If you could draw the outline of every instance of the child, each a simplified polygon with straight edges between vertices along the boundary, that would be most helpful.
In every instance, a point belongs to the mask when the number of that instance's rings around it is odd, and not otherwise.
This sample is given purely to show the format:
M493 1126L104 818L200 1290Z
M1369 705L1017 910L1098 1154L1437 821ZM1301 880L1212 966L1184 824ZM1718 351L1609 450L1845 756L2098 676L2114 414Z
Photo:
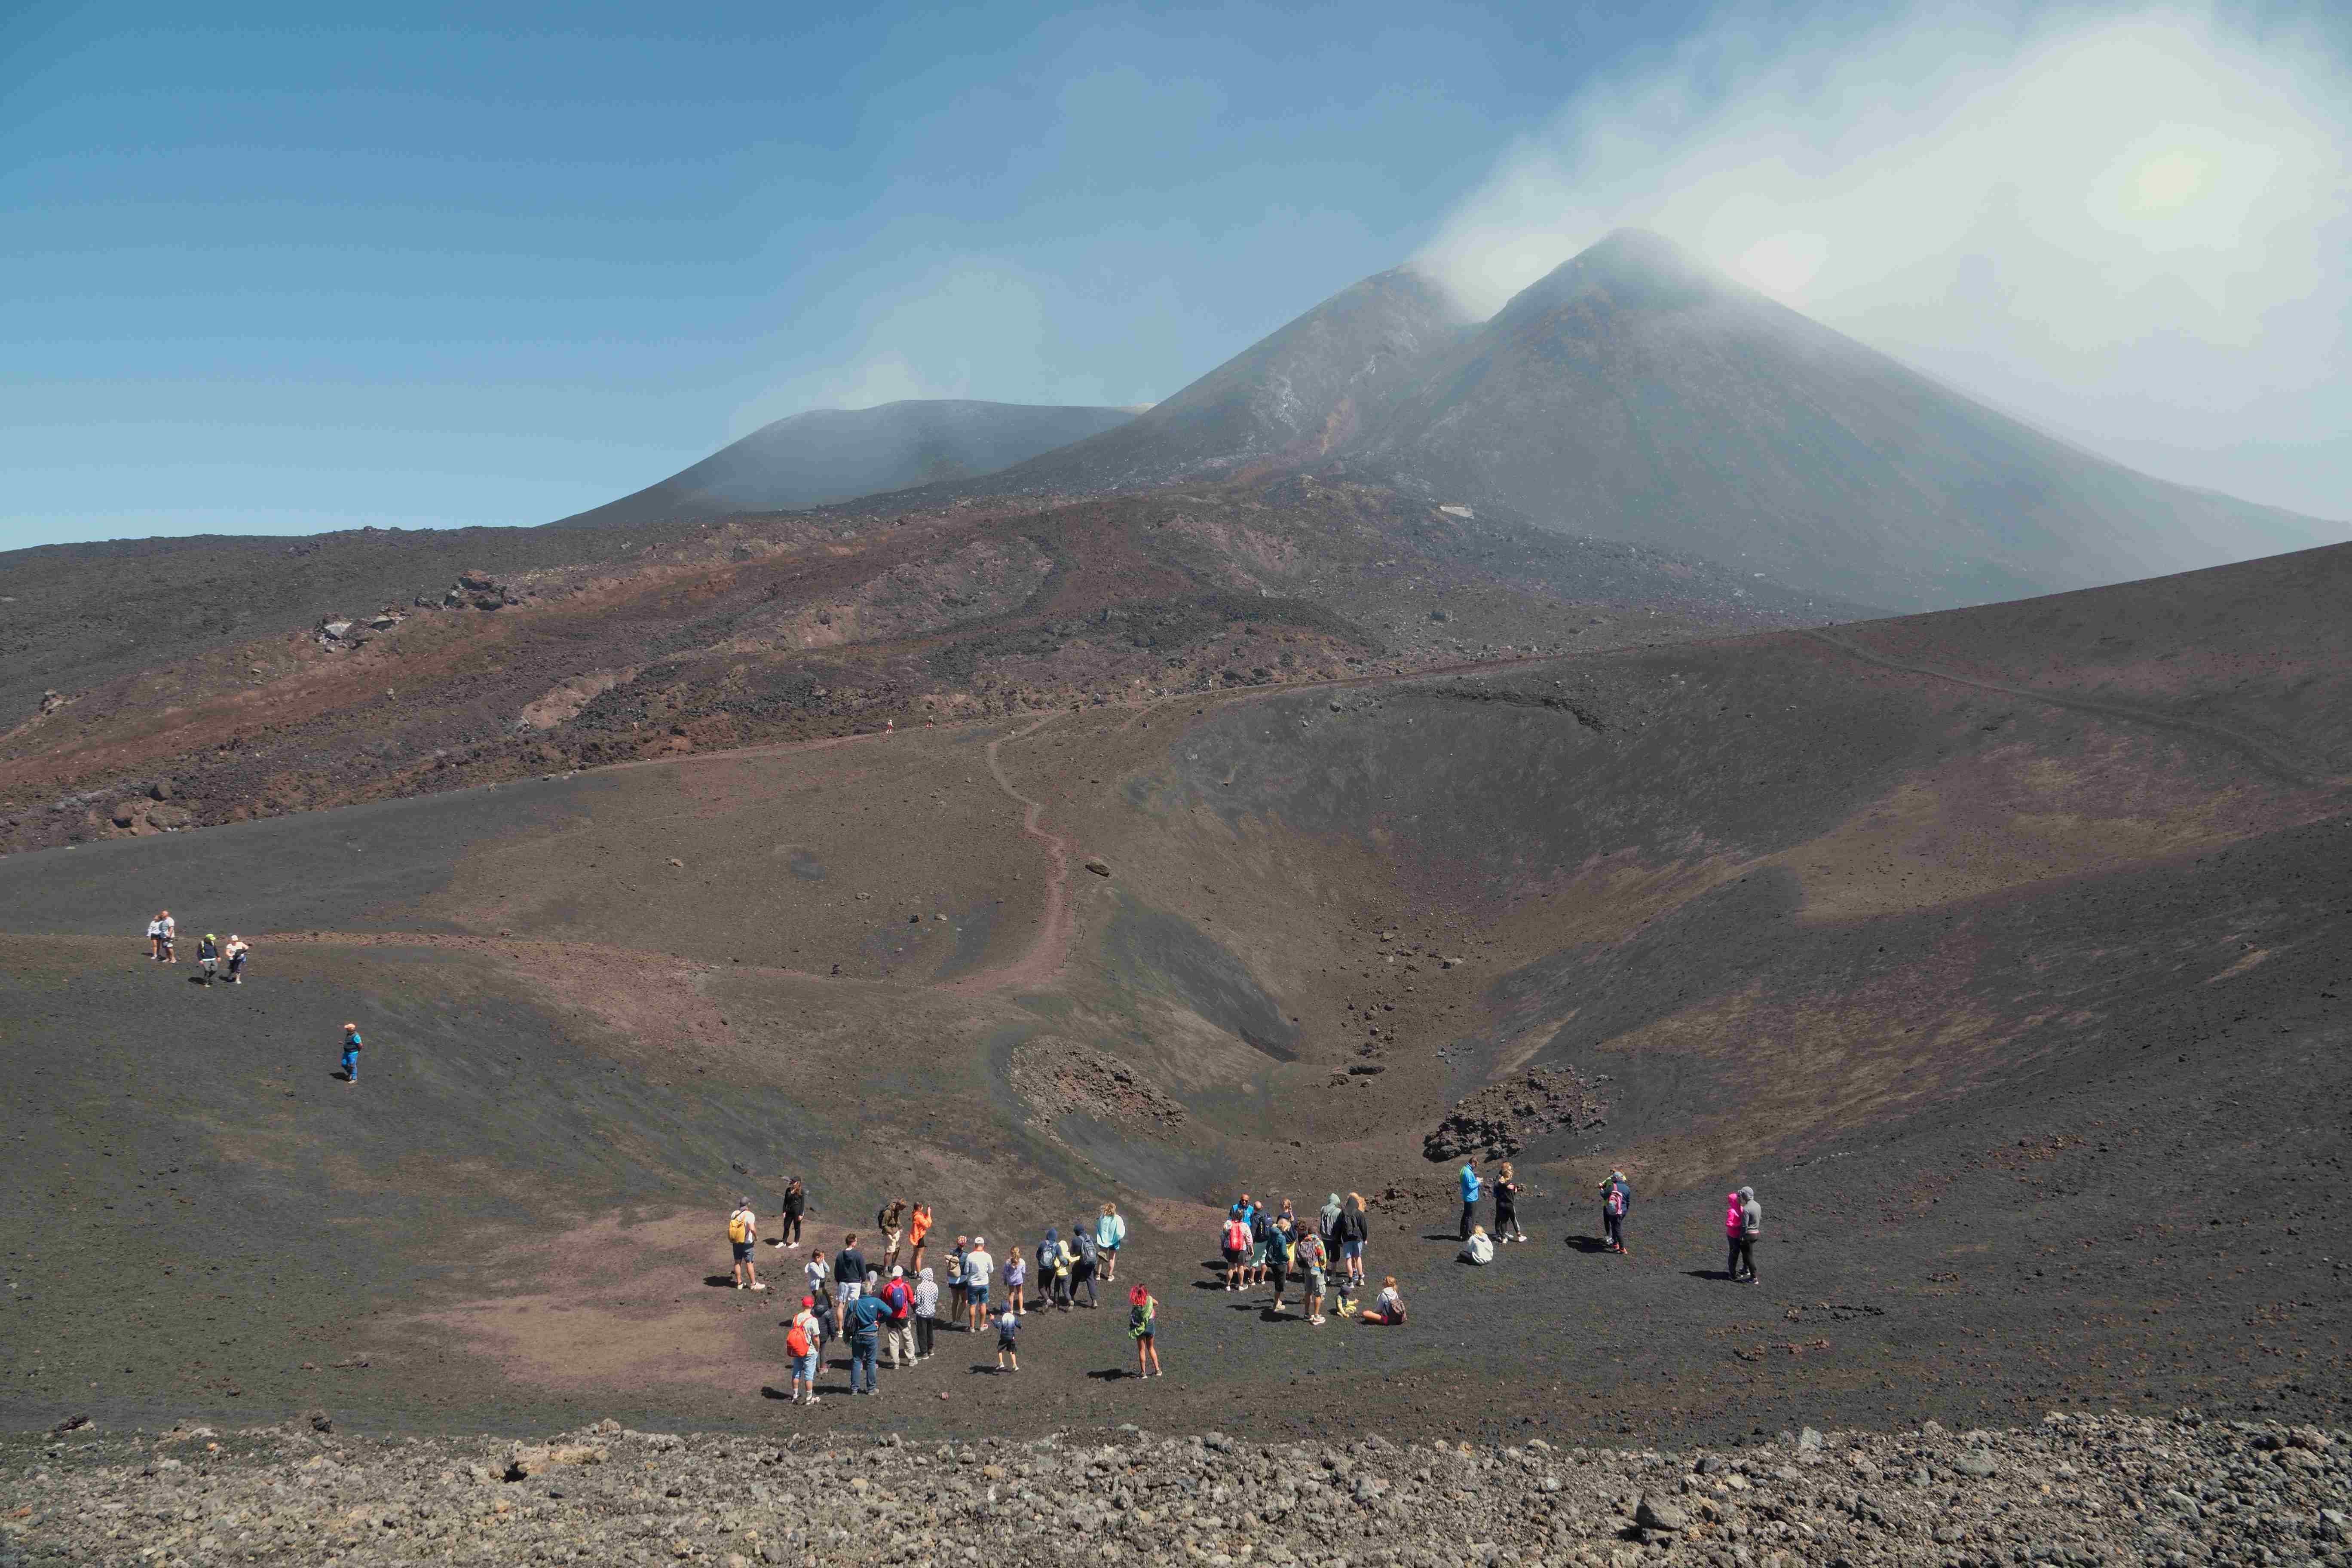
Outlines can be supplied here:
M1406 1322L1406 1310L1397 1288L1395 1276L1386 1276L1373 1309L1361 1313L1361 1321L1366 1323L1385 1326L1398 1326Z
M1004 1266L1003 1279L1006 1292L1005 1309L1016 1318L1022 1315L1025 1307L1024 1295L1027 1269L1022 1248L1017 1244L1011 1248Z
M1019 1370L1017 1359L1017 1336L1021 1318L1012 1310L1009 1300L1003 1313L995 1321L998 1330L997 1354L997 1367L1000 1373L1009 1369L1016 1374Z
M1162 1375L1156 1352L1156 1301L1142 1284L1138 1283L1130 1289L1130 1335L1136 1342L1138 1352L1138 1378Z
M916 1360L919 1363L933 1355L940 1289L931 1268L927 1267L920 1269L915 1293Z

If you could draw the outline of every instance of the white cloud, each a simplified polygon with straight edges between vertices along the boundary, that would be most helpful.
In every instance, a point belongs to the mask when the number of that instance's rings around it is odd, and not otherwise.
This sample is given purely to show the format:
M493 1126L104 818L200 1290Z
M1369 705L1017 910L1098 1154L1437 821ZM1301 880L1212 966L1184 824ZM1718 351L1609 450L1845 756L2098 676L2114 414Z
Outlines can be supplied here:
M2352 515L2352 394L2343 372L2352 315L2352 94L2341 62L2293 37L2236 33L2197 13L2138 11L2032 26L1930 9L1874 27L1826 22L1759 49L1764 23L1735 16L1691 43L1664 69L1584 93L1507 155L1419 258L1486 310L1620 224L1655 228L1767 293L2028 416L2164 474L2334 516Z

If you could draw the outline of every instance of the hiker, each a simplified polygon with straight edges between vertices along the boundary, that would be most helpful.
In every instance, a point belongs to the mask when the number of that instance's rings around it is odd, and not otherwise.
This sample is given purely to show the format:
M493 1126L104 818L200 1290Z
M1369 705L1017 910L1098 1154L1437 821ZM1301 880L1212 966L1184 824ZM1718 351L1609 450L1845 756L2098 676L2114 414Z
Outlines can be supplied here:
M1393 1276L1384 1277L1382 1288L1373 1308L1363 1312L1360 1321L1366 1323L1386 1326L1399 1326L1406 1322L1406 1310Z
M1276 1218L1269 1227L1266 1243L1267 1274L1272 1289L1271 1310L1277 1314L1281 1312L1291 1263L1295 1255L1293 1222L1286 1214Z
M1494 1186L1495 1223L1493 1236L1496 1246L1512 1242L1527 1243L1528 1238L1517 1224L1516 1205L1521 1189L1516 1182L1512 1162L1505 1161L1500 1164Z
M1099 1304L1096 1285L1101 1256L1098 1243L1093 1231L1081 1220L1074 1228L1075 1248L1071 1269L1069 1291L1072 1304L1076 1306L1078 1290L1083 1288L1087 1297L1087 1307L1098 1310Z
M176 963L175 949L176 922L167 909L160 911L156 922L161 961L167 963Z
M935 1352L935 1339L940 1297L940 1289L931 1268L920 1268L915 1290L915 1342L916 1359L919 1363L930 1358Z
M1324 1301L1328 1289L1328 1250L1325 1238L1317 1229L1309 1228L1296 1241L1296 1261L1303 1279L1308 1323L1318 1326L1324 1322Z
M1244 1283L1253 1287L1262 1287L1266 1281L1267 1252L1273 1221L1269 1212L1262 1205L1255 1205L1251 1214L1248 1263Z
M1359 1293L1366 1281L1363 1257L1369 1237L1369 1217L1361 1194L1350 1192L1340 1217L1339 1230L1340 1240L1339 1252L1348 1283Z
M842 1315L844 1328L849 1341L851 1394L871 1396L878 1393L877 1363L882 1322L889 1311L879 1297L864 1292L862 1279L858 1283L861 1289L845 1301ZM861 1370L865 1387L860 1389ZM836 1255L836 1269L842 1254Z
M814 1405L819 1403L814 1385L824 1333L814 1309L814 1298L804 1295L788 1330L786 1346L793 1366L788 1402L797 1405Z
M1241 1215L1241 1206L1237 1205L1229 1214L1223 1227L1221 1248L1226 1267L1226 1289L1228 1292L1239 1291L1245 1275L1250 1246L1248 1224Z
M348 1086L356 1083L359 1055L363 1044L360 1031L355 1022L348 1022L342 1026L341 1053L341 1069L344 1080Z
M218 942L215 933L206 932L200 940L197 950L201 983L208 986L212 984L217 972L220 952Z
M885 1347L892 1370L911 1366L916 1359L914 1319L915 1291L905 1280L903 1268L893 1265L887 1282L881 1288L881 1298L889 1313L883 1322Z
M1601 1185L1605 1249L1622 1255L1627 1254L1623 1235L1624 1219L1632 1205L1633 1198L1630 1184L1622 1169L1616 1169Z
M830 1291L829 1280L817 1284L814 1289L814 1310L818 1324L817 1348L821 1358L824 1346L843 1332Z
M733 1257L734 1289L763 1291L768 1288L757 1279L754 1255L757 1237L756 1220L748 1194L740 1198L737 1209L730 1215L727 1228Z
M1475 1207L1481 1193L1481 1182L1470 1159L1466 1158L1459 1173L1461 1204L1460 1239L1466 1243L1474 1227Z
M1059 1237L1057 1228L1049 1226L1037 1252L1038 1280L1047 1298L1058 1311L1070 1310L1070 1272L1074 1256Z
M1742 1208L1739 1192L1735 1190L1727 1194L1724 1224L1727 1241L1727 1279L1738 1283L1741 1277L1739 1249L1742 1224Z
M970 1247L969 1237L959 1234L950 1256L948 1283L951 1302L951 1318L960 1324L965 1323L967 1303L966 1261Z
M147 934L151 943L151 961L161 962L164 959L163 942L163 911L159 911L158 916L151 920L147 928Z
M1131 1287L1129 1296L1130 1306L1129 1333L1136 1342L1138 1353L1138 1378L1162 1375L1156 1352L1156 1300L1142 1284L1139 1283Z
M244 968L250 950L249 946L240 935L233 932L223 950L228 967L226 984L241 984Z
M836 1304L844 1309L846 1321L846 1308L862 1295L868 1267L856 1245L858 1237L854 1233L848 1233L834 1256L833 1275Z
M1126 1237L1126 1223L1113 1202L1105 1202L1096 1226L1097 1242L1100 1256L1101 1278L1106 1284L1115 1281L1118 1257Z
M1755 1247L1760 1236L1762 1221L1762 1207L1751 1187L1744 1186L1738 1193L1740 1208L1740 1226L1735 1277L1752 1286L1759 1283L1754 1255Z
M1337 1256L1339 1238L1337 1232L1343 1208L1339 1195L1336 1192L1329 1194L1318 1213L1318 1234L1333 1258Z
M928 1205L919 1202L910 1210L908 1237L909 1249L908 1267L919 1276L922 1268L926 1241L932 1224L932 1210Z
M997 1370L1001 1373L1009 1370L1016 1374L1019 1370L1017 1356L1017 1336L1021 1321L1009 1306L996 1320L998 1333L996 1354Z
M1024 1297L1027 1279L1027 1264L1021 1247L1017 1244L1009 1249L1003 1271L1005 1307L1016 1316L1023 1315L1026 1309Z
M1482 1226L1475 1226L1457 1256L1459 1261L1472 1265L1482 1266L1492 1262L1495 1256L1495 1245Z
M784 1189L782 1205L782 1217L777 1242L787 1249L796 1249L802 1245L803 1218L807 1206L807 1192L801 1179L794 1175Z
M909 1206L904 1198L892 1200L877 1212L877 1224L882 1238L883 1264L886 1268L898 1263L906 1216Z
M985 1248L985 1237L975 1236L971 1249L965 1256L967 1308L970 1314L968 1331L977 1333L981 1320L988 1315L990 1280L995 1263Z

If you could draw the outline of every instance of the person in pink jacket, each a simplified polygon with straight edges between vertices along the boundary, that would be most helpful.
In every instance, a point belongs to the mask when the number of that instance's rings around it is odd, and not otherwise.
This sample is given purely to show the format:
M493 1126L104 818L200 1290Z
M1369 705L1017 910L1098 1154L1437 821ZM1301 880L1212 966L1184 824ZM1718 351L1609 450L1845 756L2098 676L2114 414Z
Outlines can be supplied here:
M1739 1194L1735 1191L1727 1194L1727 1210L1724 1220L1727 1247L1727 1277L1737 1283L1740 1277L1740 1242L1742 1231L1742 1207Z

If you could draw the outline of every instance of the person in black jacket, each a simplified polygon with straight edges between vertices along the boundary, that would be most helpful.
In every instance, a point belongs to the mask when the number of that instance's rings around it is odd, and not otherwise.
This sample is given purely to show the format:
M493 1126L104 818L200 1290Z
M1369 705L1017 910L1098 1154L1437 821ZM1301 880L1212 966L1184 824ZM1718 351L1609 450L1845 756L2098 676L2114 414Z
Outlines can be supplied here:
M1099 1303L1096 1284L1102 1255L1092 1227L1083 1219L1074 1226L1073 1237L1076 1258L1071 1268L1069 1290L1072 1305L1076 1305L1077 1293L1082 1287L1087 1295L1086 1307L1098 1309Z
M803 1219L807 1206L807 1194L802 1180L796 1176L791 1179L782 1195L782 1218L777 1241L787 1249L797 1249L802 1244Z
M833 1261L833 1274L835 1284L835 1300L845 1310L862 1294L867 1269L866 1262L856 1246L856 1234L846 1234Z
M1346 1282L1360 1291L1365 1283L1363 1257L1369 1236L1368 1215L1361 1194L1350 1192L1333 1228Z
M1516 1242L1526 1243L1528 1238L1518 1227L1516 1216L1516 1203L1521 1190L1516 1182L1513 1163L1506 1160L1500 1165L1493 1185L1495 1221L1493 1235L1496 1246Z

